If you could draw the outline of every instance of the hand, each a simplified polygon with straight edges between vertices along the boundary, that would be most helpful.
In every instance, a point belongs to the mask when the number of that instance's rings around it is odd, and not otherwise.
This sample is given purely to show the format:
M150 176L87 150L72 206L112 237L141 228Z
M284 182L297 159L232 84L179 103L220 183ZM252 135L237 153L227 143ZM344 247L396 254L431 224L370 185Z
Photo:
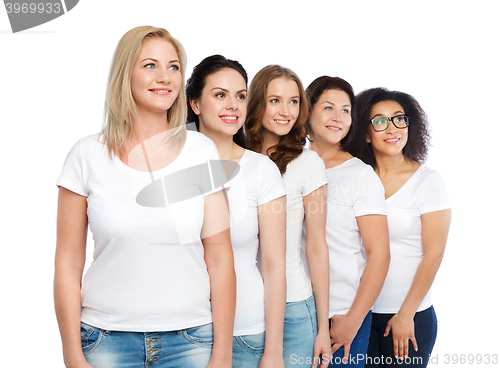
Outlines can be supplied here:
M344 348L344 353L343 362L347 362L349 358L350 346L356 335L361 325L354 321L347 315L335 315L331 318L330 337L330 341L332 353L333 354L343 346Z
M315 339L314 344L314 351L312 368L327 368L331 359L332 353L332 348L331 350L329 331L325 330L324 332L319 331Z
M259 364L259 368L284 368L285 366L283 356L282 354L277 355L273 356L264 352Z
M409 339L412 342L414 350L418 351L417 343L414 332L414 324L413 317L414 316L410 317L396 313L388 322L385 330L384 337L388 336L390 331L392 330L393 345L395 358L398 359L403 359L408 357L409 351Z

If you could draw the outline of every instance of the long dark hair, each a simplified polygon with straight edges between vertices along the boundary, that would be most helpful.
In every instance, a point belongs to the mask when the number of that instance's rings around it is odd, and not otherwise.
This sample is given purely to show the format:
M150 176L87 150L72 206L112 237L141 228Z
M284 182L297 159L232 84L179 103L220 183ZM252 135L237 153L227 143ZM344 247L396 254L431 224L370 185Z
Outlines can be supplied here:
M199 131L199 118L192 109L190 103L191 100L196 100L200 98L208 76L217 72L223 69L233 69L240 73L244 79L247 86L248 82L248 77L246 72L242 65L237 61L228 59L220 55L212 55L202 60L198 65L194 67L191 77L187 81L186 88L187 106L188 110L187 117L187 122L190 123L194 122ZM242 126L233 137L233 141L241 147L246 148L244 129Z
M297 75L289 69L278 65L269 65L260 70L253 79L250 85L248 96L248 113L245 125L245 131L247 140L248 148L259 153L263 144L262 131L262 120L266 110L267 104L267 89L270 82L277 78L285 78L295 81L299 90L300 102L299 114L295 123L289 133L281 137L276 145L268 149L275 149L273 153L269 155L270 159L277 165L282 175L286 172L287 165L301 154L306 141L306 134L304 125L308 115L308 108L307 99L301 82Z
M427 116L421 106L413 96L399 91L391 91L385 88L372 88L359 93L356 97L356 111L355 118L357 121L352 130L352 139L346 149L354 156L358 157L366 163L374 167L377 165L371 144L366 141L369 132L372 107L379 102L388 101L394 101L401 105L405 113L409 117L408 134L408 141L403 149L403 155L407 158L419 163L424 163L427 157L428 149L430 145L430 135Z

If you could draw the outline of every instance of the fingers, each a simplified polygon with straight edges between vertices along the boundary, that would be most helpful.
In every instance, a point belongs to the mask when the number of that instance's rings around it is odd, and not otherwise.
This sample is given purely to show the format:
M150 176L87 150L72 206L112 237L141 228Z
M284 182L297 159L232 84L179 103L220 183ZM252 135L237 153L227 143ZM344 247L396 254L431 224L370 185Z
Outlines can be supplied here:
M332 355L343 346L341 343L335 343L331 346L332 348Z
M418 351L418 347L416 339L414 335L411 338L412 344L415 351Z
M389 321L386 326L385 331L383 336L386 337L388 336L391 330L391 321Z
M344 345L344 352L343 363L346 364L349 360L350 344L346 345Z

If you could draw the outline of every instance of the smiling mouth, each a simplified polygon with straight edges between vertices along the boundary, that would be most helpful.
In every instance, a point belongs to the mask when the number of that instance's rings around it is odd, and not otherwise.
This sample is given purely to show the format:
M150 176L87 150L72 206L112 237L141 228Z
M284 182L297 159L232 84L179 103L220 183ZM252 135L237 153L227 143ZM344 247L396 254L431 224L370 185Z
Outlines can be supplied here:
M152 89L148 90L154 93L161 94L167 94L171 92L171 90L169 89Z
M327 126L326 128L332 131L338 131L342 130L341 128L334 126Z
M289 124L290 122L290 120L282 120L274 119L275 122L280 126L285 126Z
M219 118L226 123L231 124L235 124L238 122L239 118L238 116L234 115L223 115L219 116Z
M391 138L384 140L386 143L393 144L398 142L402 139L398 137L394 137L396 138Z

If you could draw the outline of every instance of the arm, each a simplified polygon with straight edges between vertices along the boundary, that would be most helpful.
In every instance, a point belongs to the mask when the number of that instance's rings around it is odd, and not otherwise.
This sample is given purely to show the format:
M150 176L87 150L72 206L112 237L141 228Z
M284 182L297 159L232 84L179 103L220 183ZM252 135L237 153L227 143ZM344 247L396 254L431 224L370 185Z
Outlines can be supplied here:
M331 332L332 342L335 342L332 348L335 351L344 345L344 358L348 359L350 346L358 331L363 321L375 302L381 290L388 271L390 259L389 237L388 232L387 217L384 215L365 215L356 218L367 257L366 264L357 293L349 312L345 315L336 315L332 317L332 325Z
M264 287L265 317L266 330L265 335L265 344L264 353L259 365L260 368L267 367L284 367L283 352L283 331L286 300L286 272L285 268L286 258L286 197L284 196L258 206L258 218L261 256L262 272Z
M320 357L319 363L323 361L322 368L326 368L331 357L331 349L329 335L329 256L328 248L325 237L327 206L327 185L324 185L308 195L304 197L305 220L306 230L306 254L310 272L310 276L315 298L317 313L318 333L315 339L314 346L314 358ZM318 366L318 359L314 359L312 367L315 368Z
M58 201L57 226L57 237L55 261L54 292L55 309L62 341L65 366L69 368L82 368L91 367L84 358L81 346L80 322L81 316L81 281L85 263L87 228L87 198L64 188L60 186Z
M451 210L445 210L432 212L421 215L422 227L422 239L423 257L418 267L410 289L398 313L388 322L384 336L388 336L392 328L394 352L396 358L404 358L408 357L409 349L409 340L411 340L415 350L419 350L414 333L414 323L413 319L416 312L422 301L430 289L441 263L443 257L448 235L451 218Z
M212 310L214 337L212 355L208 367L212 368L219 367L231 368L232 352L233 332L236 298L236 280L229 228L229 214L223 191L219 191L205 197L204 221L202 231L202 241L204 248L204 256L210 278L210 290Z

